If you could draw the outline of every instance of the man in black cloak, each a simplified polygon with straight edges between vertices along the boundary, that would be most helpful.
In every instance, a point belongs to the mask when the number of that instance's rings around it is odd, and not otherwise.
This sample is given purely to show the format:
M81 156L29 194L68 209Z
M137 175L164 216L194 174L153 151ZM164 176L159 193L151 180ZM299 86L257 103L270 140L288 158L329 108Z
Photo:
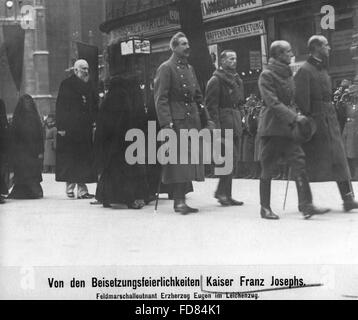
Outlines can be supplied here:
M77 60L74 65L74 75L64 80L61 84L58 95L56 105L57 140L56 159L56 181L62 181L66 182L66 193L69 198L75 198L74 189L77 184L77 199L89 199L94 196L88 193L86 183L93 183L97 182L97 176L93 166L93 130L98 109L97 103L98 99L89 79L89 70L88 63L84 60Z

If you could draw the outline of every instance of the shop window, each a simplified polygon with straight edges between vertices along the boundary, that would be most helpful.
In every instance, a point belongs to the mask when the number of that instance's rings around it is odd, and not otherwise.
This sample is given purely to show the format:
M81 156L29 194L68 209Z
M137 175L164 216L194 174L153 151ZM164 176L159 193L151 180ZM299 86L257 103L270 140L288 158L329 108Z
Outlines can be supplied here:
M352 64L352 57L350 52L350 48L352 43L353 27L353 19L351 13L345 14L339 14L337 17L335 28L330 34L330 43L332 48L330 60L332 66L339 67Z
M302 61L306 59L308 54L307 49L307 42L310 37L314 34L314 23L312 18L304 18L306 19L285 21L278 24L278 31L279 39L288 41L291 45L297 61Z

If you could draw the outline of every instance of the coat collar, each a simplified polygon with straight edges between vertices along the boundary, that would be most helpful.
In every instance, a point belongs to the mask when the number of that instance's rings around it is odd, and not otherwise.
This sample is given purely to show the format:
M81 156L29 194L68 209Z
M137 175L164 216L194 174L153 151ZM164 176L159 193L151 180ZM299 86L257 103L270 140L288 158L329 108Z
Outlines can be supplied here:
M288 78L292 76L293 74L291 69L290 66L283 63L275 59L271 58L270 59L268 64L265 68L276 73L283 78Z
M325 63L325 61L320 60L315 57L311 55L310 55L308 59L307 58L307 62L317 68L318 70L327 69L327 63Z
M177 56L177 55L173 53L170 59L173 62L177 65L182 66L188 66L189 64L186 58L182 58Z
M236 84L240 86L241 86L241 79L238 73L233 73L223 69L224 68L220 68L216 70L213 75L216 76L223 81L230 87L234 87L235 85Z

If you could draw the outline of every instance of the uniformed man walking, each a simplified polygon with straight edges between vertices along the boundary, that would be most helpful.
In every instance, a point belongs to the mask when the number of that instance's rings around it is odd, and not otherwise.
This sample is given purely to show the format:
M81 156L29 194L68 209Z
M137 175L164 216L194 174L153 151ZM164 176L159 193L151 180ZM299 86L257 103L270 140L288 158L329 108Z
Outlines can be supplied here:
M306 219L317 214L323 214L329 210L319 209L312 204L312 196L305 168L305 155L300 145L300 141L309 138L312 131L309 120L304 116L297 114L293 99L294 99L294 83L291 69L289 66L293 55L290 44L285 41L274 41L270 48L270 54L271 58L267 67L261 74L259 80L259 88L265 105L260 114L258 133L260 137L261 160L262 172L260 184L261 217L265 219L279 219L279 216L272 211L270 206L271 182L274 167L280 157L286 160L291 169L291 177L295 180L298 194L298 207Z
M170 47L173 53L169 59L159 66L154 82L154 91L155 105L159 123L162 128L169 128L175 131L178 141L178 147L180 144L180 129L201 129L201 124L198 112L198 104L203 102L202 94L192 66L188 64L188 59L190 52L188 40L184 33L179 32L173 36L170 42ZM198 209L192 208L187 205L185 199L186 190L190 189L191 181L204 181L204 165L191 163L187 164L173 163L164 165L162 169L162 183L170 185L173 195L175 212L186 214L198 212ZM190 153L191 147L189 140L188 150L184 150L187 154L189 161L191 157ZM180 154L182 150L177 150L177 159L181 159Z
M309 142L302 145L307 158L307 171L310 181L318 182L327 181L336 181L343 201L343 207L346 212L358 208L358 203L354 199L354 194L350 182L351 176L343 143L340 128L332 99L332 93L331 80L327 70L330 48L327 40L324 36L318 35L313 35L308 42L308 48L310 53L310 57L298 71L295 76L296 90L296 102L303 114L313 118L317 127L317 131Z
M214 196L222 206L239 206L243 205L243 201L237 201L232 198L232 179L238 162L239 142L242 132L242 125L241 112L240 108L244 102L244 91L243 82L239 76L236 69L237 65L237 56L235 51L231 50L224 50L220 55L220 68L214 72L212 77L207 84L205 103L212 119L215 123L215 129L222 129L222 138L224 135L224 130L228 129L233 131L233 160L234 165L231 173L220 177L218 186Z

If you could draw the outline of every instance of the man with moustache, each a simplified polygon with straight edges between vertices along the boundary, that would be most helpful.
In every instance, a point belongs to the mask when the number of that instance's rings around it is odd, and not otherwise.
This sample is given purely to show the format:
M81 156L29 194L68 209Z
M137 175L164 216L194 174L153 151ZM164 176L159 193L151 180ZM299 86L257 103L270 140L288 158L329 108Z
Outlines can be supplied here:
M296 92L296 102L298 106L303 114L312 117L316 124L317 130L312 139L302 146L307 158L307 171L310 181L315 182L332 181L336 181L343 203L343 207L344 211L348 212L354 209L358 208L358 202L355 201L354 194L351 184L351 176L344 147L339 124L332 99L332 93L331 80L327 70L330 48L327 40L324 36L318 35L313 35L308 42L308 47L310 54L309 58L298 71L295 76Z
M62 82L59 91L56 104L57 136L56 163L56 181L62 181L66 182L66 193L69 198L75 198L74 190L77 184L77 199L89 199L94 197L90 193L89 195L86 183L95 183L97 180L96 174L93 168L93 130L98 109L97 101L97 97L90 81L89 68L87 61L81 59L74 62L74 74L70 77Z
M312 196L305 168L305 155L300 145L301 141L309 138L313 130L310 122L307 117L298 114L294 102L294 83L291 69L289 65L293 56L291 45L285 41L274 41L270 48L270 58L269 63L266 68L261 74L259 80L259 88L264 104L260 114L258 133L260 137L260 148L261 152L260 157L262 172L260 182L260 192L261 214L261 218L275 220L280 218L271 209L270 205L271 187L271 181L276 162L281 158L287 161L291 169L291 176L296 182L298 197L298 207L305 219L309 218L314 215L326 213L327 210L317 208L312 203Z
M232 199L232 180L236 165L238 161L239 144L239 140L242 133L242 122L240 108L244 102L244 93L243 82L239 76L236 69L237 65L237 56L235 51L231 50L224 50L219 57L220 66L218 70L214 71L213 75L207 85L205 98L205 103L208 109L211 118L215 123L215 129L222 129L223 138L225 129L233 130L233 153L234 157L233 161L234 165L231 174L220 176L218 187L215 193L215 197L222 206L242 206L243 202Z
M174 203L174 211L184 215L192 213L198 212L198 209L189 207L186 203L185 195L192 187L192 181L204 181L204 166L202 163L196 164L192 163L184 164L179 164L180 154L179 150L180 142L180 130L201 129L201 124L197 106L203 102L203 98L193 67L188 64L188 58L190 54L190 48L188 40L184 33L180 32L173 36L170 42L170 47L173 53L171 57L159 66L154 81L154 99L159 123L161 127L174 130L178 141L177 156L178 164L167 164L162 167L162 182L169 185L173 195ZM189 159L191 159L191 146L189 140L187 154ZM201 151L199 150L199 157L201 157Z

